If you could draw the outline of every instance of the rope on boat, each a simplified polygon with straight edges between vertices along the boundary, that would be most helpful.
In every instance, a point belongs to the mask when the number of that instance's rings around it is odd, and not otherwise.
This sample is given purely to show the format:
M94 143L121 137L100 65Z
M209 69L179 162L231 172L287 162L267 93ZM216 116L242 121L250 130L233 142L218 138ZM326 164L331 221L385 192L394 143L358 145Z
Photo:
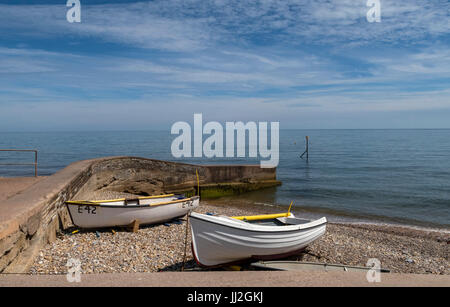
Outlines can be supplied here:
M189 219L190 214L192 210L188 210L190 211L186 214L186 225L185 232L184 249L184 253L182 266L181 271L184 271L185 267L187 253L188 237ZM200 198L200 193L199 176L198 171L196 168L197 187L197 194Z
M200 190L199 179L198 170L196 169L197 186L197 195L200 196Z
M184 271L185 267L187 251L187 247L188 233L188 228L189 222L190 210L186 216L186 223L185 238L184 251L183 262L182 266L181 271Z

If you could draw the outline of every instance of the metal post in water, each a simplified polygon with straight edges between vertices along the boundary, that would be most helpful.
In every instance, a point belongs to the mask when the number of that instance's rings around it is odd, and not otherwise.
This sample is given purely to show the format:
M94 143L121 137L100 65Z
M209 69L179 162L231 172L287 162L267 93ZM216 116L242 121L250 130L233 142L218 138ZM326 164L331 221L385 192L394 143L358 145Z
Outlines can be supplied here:
M303 159L303 157L306 153L306 160L309 161L309 136L306 136L306 148L302 155L299 157Z

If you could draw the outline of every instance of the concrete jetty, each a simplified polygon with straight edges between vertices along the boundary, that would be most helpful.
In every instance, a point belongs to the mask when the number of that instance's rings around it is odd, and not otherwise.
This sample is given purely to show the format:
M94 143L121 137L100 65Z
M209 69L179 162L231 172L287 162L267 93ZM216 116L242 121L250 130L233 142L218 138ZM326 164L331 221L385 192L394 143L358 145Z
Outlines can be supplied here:
M0 273L22 273L27 272L37 252L46 244L55 240L57 231L71 226L71 220L64 203L68 200L85 198L94 195L110 195L107 193L127 193L145 196L166 193L177 193L194 194L199 189L203 197L213 197L244 192L281 184L276 178L276 169L261 168L257 165L196 165L133 157L108 157L75 162L50 177L1 179L0 184Z
M47 177L14 177L12 178L0 178L0 203L15 195L25 190L34 184Z

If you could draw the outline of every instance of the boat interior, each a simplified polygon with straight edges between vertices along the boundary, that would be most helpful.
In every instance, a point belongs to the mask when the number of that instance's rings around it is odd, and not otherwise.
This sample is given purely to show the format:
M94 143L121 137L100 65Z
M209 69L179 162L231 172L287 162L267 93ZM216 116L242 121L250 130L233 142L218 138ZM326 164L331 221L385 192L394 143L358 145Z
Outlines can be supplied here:
M279 217L281 218L270 219L258 220L244 221L251 224L255 224L265 226L279 226L296 225L305 224L311 222L311 220L297 218L293 218L289 217L290 218L284 217Z

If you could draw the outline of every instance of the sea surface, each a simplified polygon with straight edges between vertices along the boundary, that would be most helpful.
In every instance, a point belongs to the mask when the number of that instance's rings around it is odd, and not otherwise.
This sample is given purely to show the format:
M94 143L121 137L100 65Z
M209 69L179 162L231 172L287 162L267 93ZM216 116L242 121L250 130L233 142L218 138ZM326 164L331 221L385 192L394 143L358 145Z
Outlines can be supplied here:
M295 204L295 208L318 215L330 216L353 221L368 221L409 225L424 227L450 229L450 130L280 130L280 159L276 176L283 182L282 186L241 195L237 198L263 206L288 206L292 200ZM71 163L80 160L106 156L127 155L174 161L204 164L225 163L252 163L259 164L260 158L174 158L171 153L171 144L175 136L168 131L110 131L106 132L0 132L0 148L25 149L38 149L38 175L51 175ZM0 176L34 176L34 166L0 166ZM0 163L34 162L34 154L0 152ZM305 136L309 136L309 161L299 158L305 149Z

